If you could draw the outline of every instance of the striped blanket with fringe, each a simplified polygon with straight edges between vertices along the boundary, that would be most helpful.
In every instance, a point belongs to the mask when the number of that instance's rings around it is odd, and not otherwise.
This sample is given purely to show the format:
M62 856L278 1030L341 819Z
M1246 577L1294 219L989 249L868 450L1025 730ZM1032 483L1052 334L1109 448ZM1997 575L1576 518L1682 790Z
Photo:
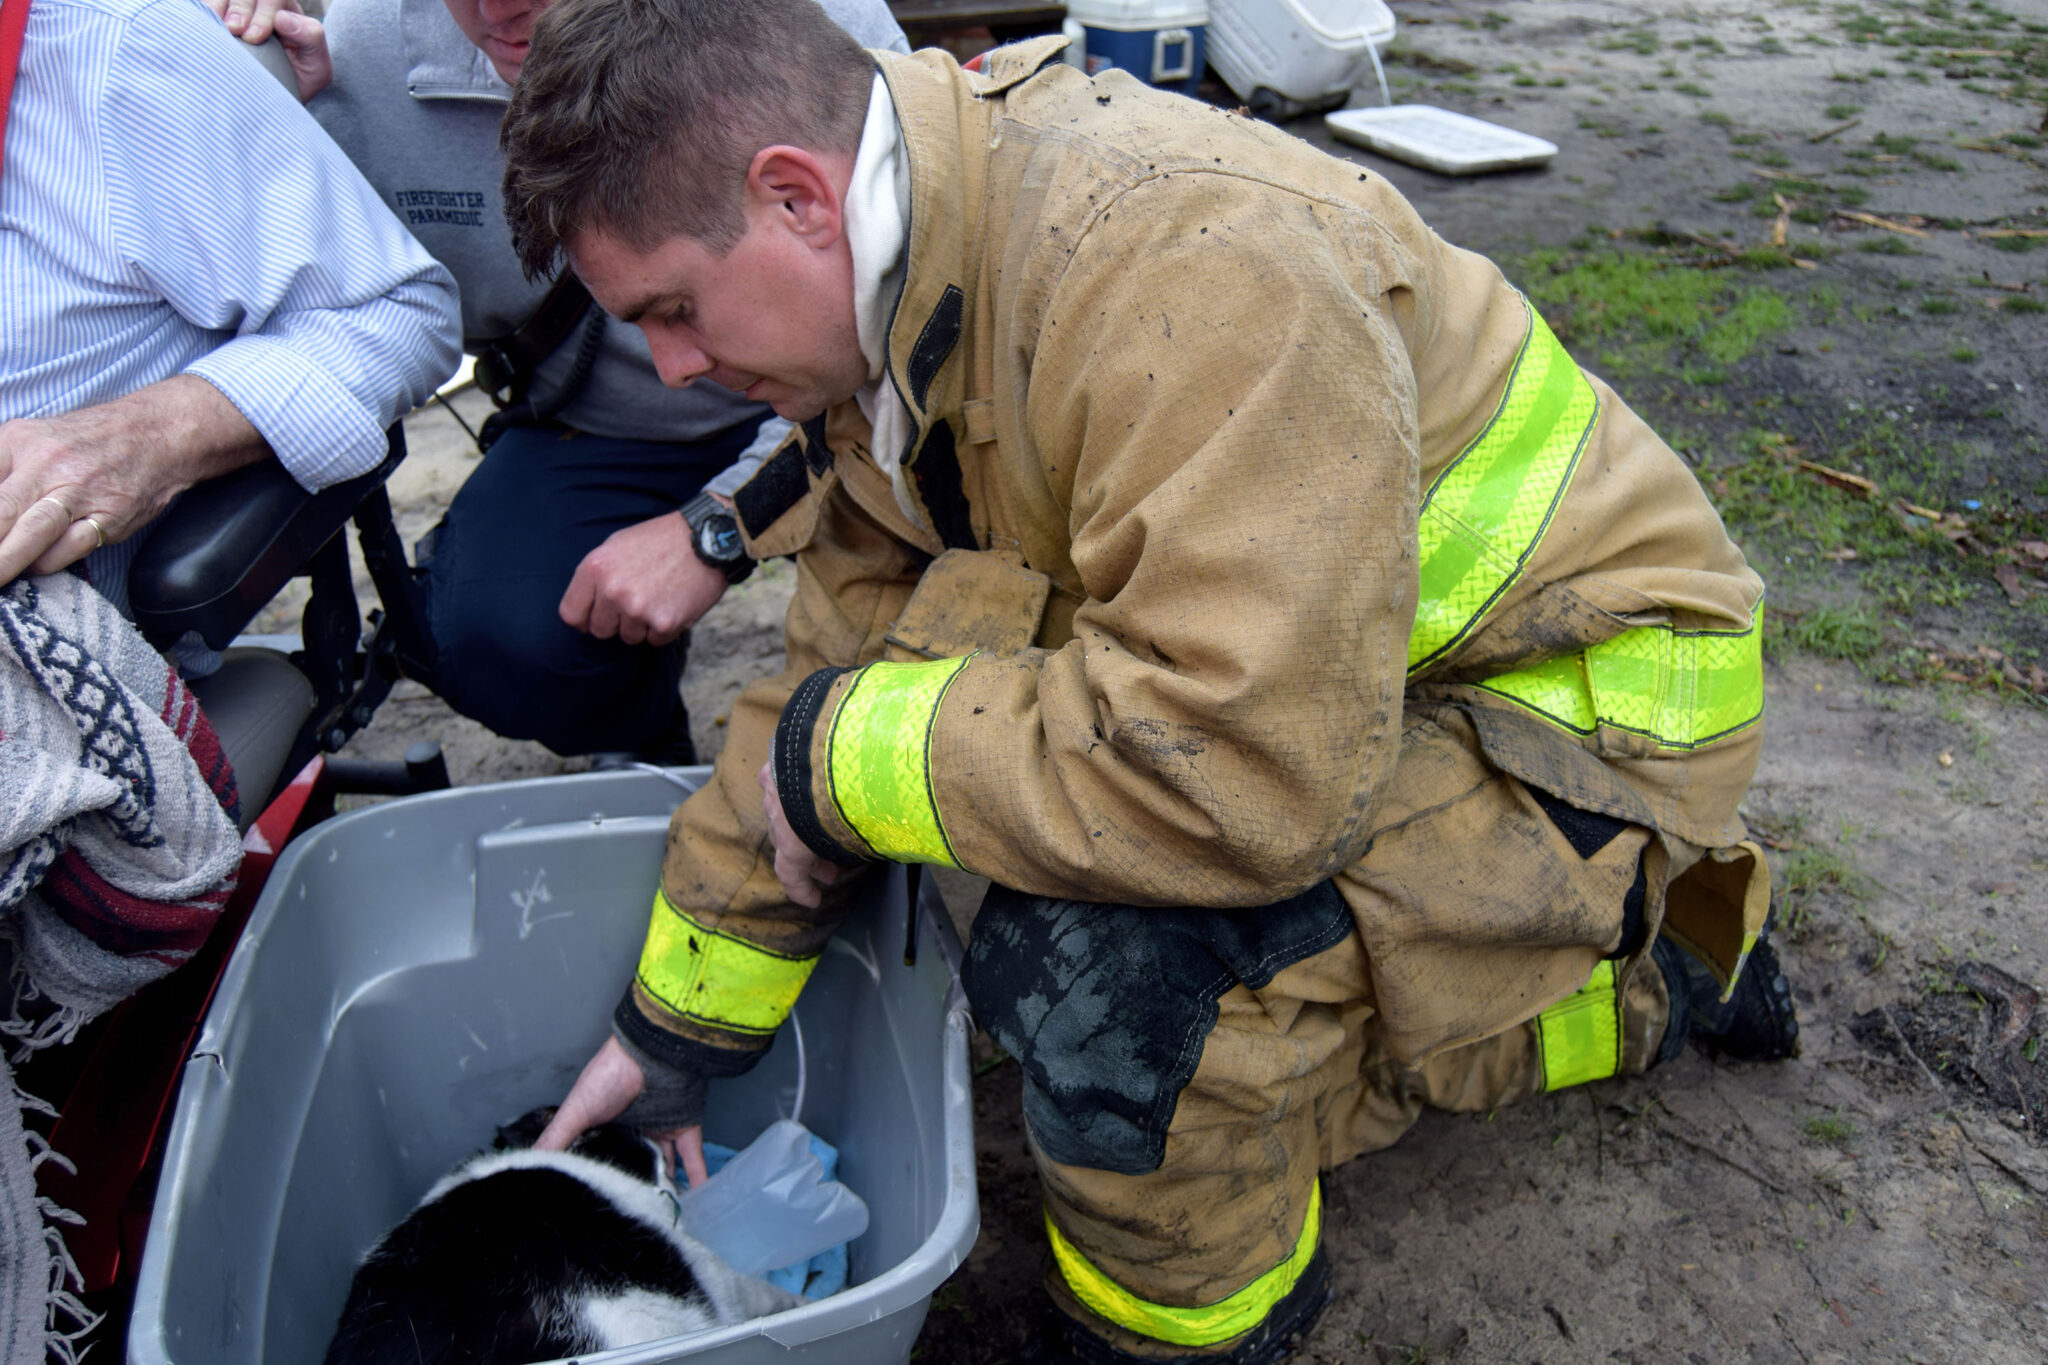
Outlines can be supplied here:
M79 578L63 574L17 580L0 593L0 932L12 946L14 1006L0 1031L11 1038L13 1062L42 1047L69 1042L86 1023L186 960L202 945L233 888L240 859L237 791L217 738L177 672L110 605ZM33 1170L45 1160L64 1160L22 1119L25 1109L48 1114L48 1106L20 1092L6 1063L0 1061L0 1365L34 1365L50 1356L73 1361L93 1320L82 1304L60 1231L69 1214L37 1195Z

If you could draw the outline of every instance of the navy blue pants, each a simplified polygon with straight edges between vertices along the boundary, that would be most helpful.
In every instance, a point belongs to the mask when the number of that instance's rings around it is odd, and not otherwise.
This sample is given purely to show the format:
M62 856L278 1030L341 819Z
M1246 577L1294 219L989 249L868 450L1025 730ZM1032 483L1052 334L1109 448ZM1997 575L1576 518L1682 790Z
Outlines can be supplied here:
M579 562L615 531L679 509L746 447L757 429L750 421L700 442L662 443L601 437L553 426L515 427L500 436L457 494L443 520L420 547L428 594L427 618L437 652L434 689L453 709L507 738L537 740L563 756L657 746L682 715L679 688L688 636L661 648L594 638L563 623L557 611Z

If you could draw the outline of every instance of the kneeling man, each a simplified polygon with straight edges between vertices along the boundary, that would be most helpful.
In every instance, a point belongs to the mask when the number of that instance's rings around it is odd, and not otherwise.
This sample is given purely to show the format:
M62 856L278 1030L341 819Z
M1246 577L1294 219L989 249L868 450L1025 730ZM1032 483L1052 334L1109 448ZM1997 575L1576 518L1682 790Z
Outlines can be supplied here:
M1440 240L1385 180L1253 120L1058 62L1059 38L1002 48L969 72L942 53L863 53L808 0L559 0L539 26L505 125L507 211L529 271L565 256L605 308L642 328L669 383L709 376L802 424L735 501L752 554L797 556L786 672L745 694L714 780L678 811L640 969L548 1140L625 1109L692 1157L706 1079L740 1073L762 1054L835 926L851 875L882 860L958 866L995 882L974 926L965 982L978 1019L1024 1067L1026 1116L1044 1187L1059 1349L1086 1360L1282 1360L1328 1300L1318 1172L1394 1141L1427 1105L1468 1110L1656 1065L1693 1037L1741 1057L1788 1056L1797 1040L1789 992L1763 934L1768 876L1736 813L1760 747L1760 585L1682 461L1605 385L1582 371L1491 262Z

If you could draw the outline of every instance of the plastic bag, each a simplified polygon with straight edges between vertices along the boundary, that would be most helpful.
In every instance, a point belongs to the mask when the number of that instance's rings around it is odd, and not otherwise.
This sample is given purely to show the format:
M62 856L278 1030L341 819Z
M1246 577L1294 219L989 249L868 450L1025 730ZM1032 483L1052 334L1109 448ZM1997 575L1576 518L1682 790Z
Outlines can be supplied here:
M701 1186L679 1197L684 1229L719 1255L737 1273L756 1276L809 1261L813 1256L856 1238L866 1230L869 1215L865 1203L845 1185L825 1178L823 1164L812 1149L812 1135L801 1123L783 1119L773 1124Z

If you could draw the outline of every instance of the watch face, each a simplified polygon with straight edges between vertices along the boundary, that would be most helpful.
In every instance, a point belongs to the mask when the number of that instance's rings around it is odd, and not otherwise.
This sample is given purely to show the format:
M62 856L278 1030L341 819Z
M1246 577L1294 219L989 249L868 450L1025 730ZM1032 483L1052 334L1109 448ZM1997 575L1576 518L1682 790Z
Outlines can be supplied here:
M706 558L723 562L736 560L743 555L743 543L735 521L730 516L714 516L706 520L699 532L699 547Z

